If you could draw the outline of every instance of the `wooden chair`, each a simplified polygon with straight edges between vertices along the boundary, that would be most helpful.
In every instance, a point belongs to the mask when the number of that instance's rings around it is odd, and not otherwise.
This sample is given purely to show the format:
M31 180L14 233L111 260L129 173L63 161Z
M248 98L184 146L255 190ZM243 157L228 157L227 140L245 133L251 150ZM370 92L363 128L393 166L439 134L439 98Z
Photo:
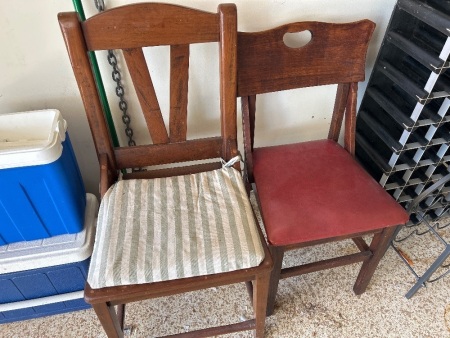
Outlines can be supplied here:
M100 164L100 183L101 203L96 237L84 299L92 305L108 337L123 337L125 303L240 282L253 282L253 301L255 319L239 323L185 333L193 338L238 331L255 329L257 338L264 335L267 293L272 262L259 228L256 224L240 172L230 165L222 165L237 156L236 95L236 60L237 18L235 5L219 5L217 13L210 13L169 4L143 3L119 7L98 14L84 22L80 22L76 13L60 13L58 18L84 105ZM113 147L88 58L88 50L122 49L153 144L127 147ZM220 53L220 115L217 119L221 135L202 139L187 139L187 96L190 43L218 42ZM165 127L142 47L170 45L170 118L168 132ZM128 168L139 168L169 164L169 168L127 172L119 179L119 173ZM204 161L195 164L187 161Z
M246 173L248 182L254 185L274 265L269 292L268 315L273 312L279 279L363 261L353 292L360 294L364 292L380 260L387 249L395 229L408 220L408 214L360 166L354 158L357 82L364 80L366 50L375 25L369 19L354 23L336 24L317 22L303 22L288 24L267 31L251 33L238 32L238 94L242 102ZM336 100L327 139L267 147L254 147L256 95L284 90L331 84L337 84ZM282 269L284 251L351 238L361 252L344 256ZM286 46L283 40L285 33L310 31L311 39L304 47L294 48ZM345 111L344 148L337 143ZM367 245L361 236L374 234L371 244ZM312 100L323 100L321 96L308 98ZM309 115L298 107L298 114ZM276 120L278 111L271 117Z

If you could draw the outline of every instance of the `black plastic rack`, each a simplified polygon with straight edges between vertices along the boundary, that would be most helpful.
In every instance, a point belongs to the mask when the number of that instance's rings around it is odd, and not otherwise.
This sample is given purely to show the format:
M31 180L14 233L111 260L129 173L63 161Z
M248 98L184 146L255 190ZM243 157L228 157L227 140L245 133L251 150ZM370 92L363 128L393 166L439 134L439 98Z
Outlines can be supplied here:
M434 221L446 215L450 204L450 181L445 179L450 172L450 70L450 0L398 0L395 7L359 110L356 126L356 155L358 159L373 177L403 206L411 211L410 227L423 222L425 216L429 221ZM422 193L432 186L436 187L425 198ZM419 204L413 203L420 196L421 200Z

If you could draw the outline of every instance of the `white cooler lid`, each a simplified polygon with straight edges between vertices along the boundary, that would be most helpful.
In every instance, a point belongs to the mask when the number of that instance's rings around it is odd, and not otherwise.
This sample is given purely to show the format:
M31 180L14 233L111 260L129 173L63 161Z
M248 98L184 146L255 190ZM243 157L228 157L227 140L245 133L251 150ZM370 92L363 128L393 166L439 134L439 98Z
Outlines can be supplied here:
M0 114L0 169L47 164L55 161L62 155L62 144L66 136L67 124L58 110L54 109Z
M4 246L0 246L0 274L10 273L77 262L83 261L90 257L92 253L95 235L97 214L99 205L96 197L92 194L87 193L84 230L75 234L68 234L50 237L45 239L12 243Z

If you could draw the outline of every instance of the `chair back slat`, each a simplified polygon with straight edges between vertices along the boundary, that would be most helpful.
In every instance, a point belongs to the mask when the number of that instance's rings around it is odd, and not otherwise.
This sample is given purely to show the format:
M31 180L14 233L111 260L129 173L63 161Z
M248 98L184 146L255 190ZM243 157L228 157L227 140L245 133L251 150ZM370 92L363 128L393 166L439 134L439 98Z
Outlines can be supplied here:
M303 87L315 86L339 83L346 83L362 81L365 75L365 57L367 46L375 26L374 22L363 20L358 22L345 24L337 24L318 22L301 22L284 25L271 30L257 33L238 33L238 95L243 96L251 95ZM311 40L302 47L296 48L288 47L283 40L285 33L311 31Z
M202 172L215 170L221 168L222 164L218 162L213 162L209 163L204 163L196 165L192 165L180 167L165 168L148 171L138 171L124 174L123 177L125 179L149 179L166 177L186 175L194 174Z
M167 143L169 139L160 108L156 94L146 62L143 51L140 47L135 49L127 49L123 50L124 55L136 92L138 98L153 142L154 144Z
M356 113L357 97L358 83L351 83L350 85L348 98L346 107L345 112L346 112L345 117L345 125L344 142L344 146L347 151L353 156L355 155L355 147L356 125Z
M348 97L350 85L347 83L339 84L337 89L335 103L333 113L329 130L328 138L337 142L339 138L341 128Z
M176 5L157 3L143 3L122 6L103 12L85 21L82 25L87 44L88 50L99 50L116 49L137 48L150 46L183 44L190 43L211 42L219 40L219 27L217 23L217 15Z
M133 168L137 168L149 166L175 163L209 159L214 158L220 158L222 155L222 143L223 139L219 137L190 140L183 142L172 143L153 145L142 145L134 147L128 147L116 148L114 151L118 169Z
M171 62L170 69L170 117L169 122L170 142L176 142L185 141L187 133L187 114L188 92L189 64L189 45L183 44L185 45L172 45L170 51L170 58Z

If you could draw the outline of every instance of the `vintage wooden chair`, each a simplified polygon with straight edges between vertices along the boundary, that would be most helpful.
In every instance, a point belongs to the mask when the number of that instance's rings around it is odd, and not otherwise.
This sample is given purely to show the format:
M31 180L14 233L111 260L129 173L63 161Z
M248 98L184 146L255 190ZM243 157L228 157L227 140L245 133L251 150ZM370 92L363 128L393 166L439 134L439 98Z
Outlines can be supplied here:
M404 224L408 219L408 214L363 169L354 159L357 82L364 80L366 50L375 25L369 19L354 23L336 24L316 22L304 22L288 24L267 31L251 33L238 32L238 93L242 103L246 169L247 180L254 186L262 216L274 265L269 292L268 315L273 312L279 279L363 261L353 292L360 294L364 292L398 225ZM337 84L336 100L327 139L299 143L258 148L254 146L256 95L290 89L332 84ZM284 251L351 238L361 252L344 256L282 269ZM283 38L285 34L305 31L311 32L311 40L304 47L292 48L285 45ZM345 111L344 148L337 143ZM368 246L361 237L373 233L374 237ZM298 106L298 114L310 116L309 112L303 112ZM324 100L322 96L308 99ZM272 116L275 120L278 115L275 111Z
M125 303L240 282L253 282L253 303L256 319L187 333L192 338L238 331L255 329L257 337L263 337L268 286L272 262L259 228L256 224L240 172L232 167L233 163L223 165L237 156L236 87L236 62L237 16L234 4L219 5L217 13L210 13L175 5L152 3L142 3L119 7L98 14L84 22L80 22L76 13L60 13L58 18L89 122L100 165L100 183L101 203L96 237L84 299L92 305L108 337L123 337ZM88 50L122 49L152 140L152 144L127 147L113 147L88 58ZM187 139L187 96L190 44L217 42L220 50L220 115L217 120L221 136L199 139ZM142 47L170 45L170 111L169 134L166 130ZM152 170L127 172L120 178L123 169L175 164L187 164ZM195 164L187 161L204 161ZM233 167L239 168L239 161Z

